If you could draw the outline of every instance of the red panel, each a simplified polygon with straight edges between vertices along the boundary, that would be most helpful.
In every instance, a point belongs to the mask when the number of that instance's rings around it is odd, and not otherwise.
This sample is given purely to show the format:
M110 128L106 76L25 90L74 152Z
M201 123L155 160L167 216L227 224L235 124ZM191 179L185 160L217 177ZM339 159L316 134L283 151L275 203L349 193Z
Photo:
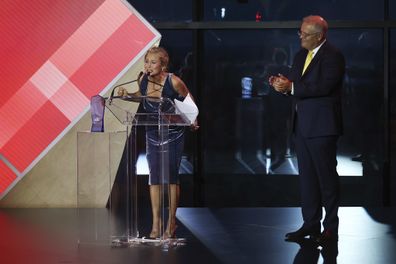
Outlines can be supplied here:
M134 57L154 38L154 34L135 16L131 16L95 53L71 78L71 80L88 98L102 91L116 76L119 72L123 70ZM86 76L96 76L96 78L90 79Z
M40 108L44 105L47 99L43 94L39 92L35 86L31 83L27 82L7 103L0 108L0 151L4 145Z
M4 147L2 151L9 161L21 172L27 168L30 164L64 129L70 122L51 102L47 102L15 135Z
M16 174L10 169L7 166L1 159L0 162L0 195L4 192L9 185L16 179Z
M91 96L99 93L115 79L147 45L151 43L157 36L127 8L121 0L74 0L60 1L46 0L34 1L2 0L0 11L0 82L2 86L0 100L0 154L18 170L17 175L23 177L30 165L44 155L50 144L56 144L55 140L70 127L87 107ZM13 181L5 176L10 170L5 162L0 165L0 180L4 190Z
M0 32L1 36L0 55L0 82L2 85L2 95L0 98L0 107L11 97L64 42L105 0L73 1L55 1L51 0L29 1L2 0L0 11Z
M54 63L61 72L68 77L72 76L95 52L132 14L121 1L116 1L107 1L102 5L81 26L60 48L51 58L51 62ZM127 34L124 38L128 38Z
M83 95L80 90L76 87L69 80L52 96L50 100L58 109L60 111L71 121L75 119L85 108L91 101ZM66 97L69 100L65 100Z

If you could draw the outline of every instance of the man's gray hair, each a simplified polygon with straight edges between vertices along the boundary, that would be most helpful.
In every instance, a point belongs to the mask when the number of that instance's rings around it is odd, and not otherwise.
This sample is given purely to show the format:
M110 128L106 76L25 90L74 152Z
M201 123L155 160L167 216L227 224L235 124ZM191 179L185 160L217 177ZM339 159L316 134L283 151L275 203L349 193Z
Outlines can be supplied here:
M310 24L312 24L317 31L318 32L322 32L325 36L327 33L328 29L328 25L327 21L320 16L316 15L311 15L303 18L303 22Z

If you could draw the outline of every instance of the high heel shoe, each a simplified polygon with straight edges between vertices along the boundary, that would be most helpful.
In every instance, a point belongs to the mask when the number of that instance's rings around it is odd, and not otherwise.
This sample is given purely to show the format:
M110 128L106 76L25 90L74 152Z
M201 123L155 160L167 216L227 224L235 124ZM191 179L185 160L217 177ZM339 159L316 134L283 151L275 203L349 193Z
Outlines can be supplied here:
M176 238L175 234L176 228L177 230L177 225L175 225L173 229L170 230L170 228L166 228L168 229L164 232L163 236L163 239Z
M155 239L160 238L160 235L163 229L162 230L162 225L161 223L159 224L153 224L152 227L151 231L149 235L150 240L151 239Z
M149 235L149 238L152 239L156 239L160 237L160 233L159 230L152 230Z

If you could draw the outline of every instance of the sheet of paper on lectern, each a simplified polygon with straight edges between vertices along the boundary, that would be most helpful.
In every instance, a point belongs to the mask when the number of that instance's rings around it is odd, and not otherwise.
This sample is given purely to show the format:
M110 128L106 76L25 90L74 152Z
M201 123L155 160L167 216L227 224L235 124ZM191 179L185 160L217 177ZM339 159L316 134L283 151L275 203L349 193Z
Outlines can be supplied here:
M198 108L192 99L189 93L183 101L181 101L176 99L174 100L177 112L185 115L191 124L195 121L197 117L199 112Z

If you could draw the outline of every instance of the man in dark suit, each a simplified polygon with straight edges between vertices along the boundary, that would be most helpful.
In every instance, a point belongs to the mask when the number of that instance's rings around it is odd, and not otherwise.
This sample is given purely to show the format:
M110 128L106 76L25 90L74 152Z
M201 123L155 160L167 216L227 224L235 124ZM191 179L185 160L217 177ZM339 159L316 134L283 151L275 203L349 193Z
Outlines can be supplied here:
M303 19L299 34L302 48L295 56L290 74L286 77L280 74L270 77L269 81L276 91L293 97L293 130L300 177L303 224L299 230L286 234L286 240L297 240L309 236L320 243L338 240L339 177L336 169L337 163L336 157L337 141L342 132L341 93L345 69L345 63L344 56L326 40L328 24L321 16L308 16ZM322 205L326 212L323 223L323 230L321 234Z

